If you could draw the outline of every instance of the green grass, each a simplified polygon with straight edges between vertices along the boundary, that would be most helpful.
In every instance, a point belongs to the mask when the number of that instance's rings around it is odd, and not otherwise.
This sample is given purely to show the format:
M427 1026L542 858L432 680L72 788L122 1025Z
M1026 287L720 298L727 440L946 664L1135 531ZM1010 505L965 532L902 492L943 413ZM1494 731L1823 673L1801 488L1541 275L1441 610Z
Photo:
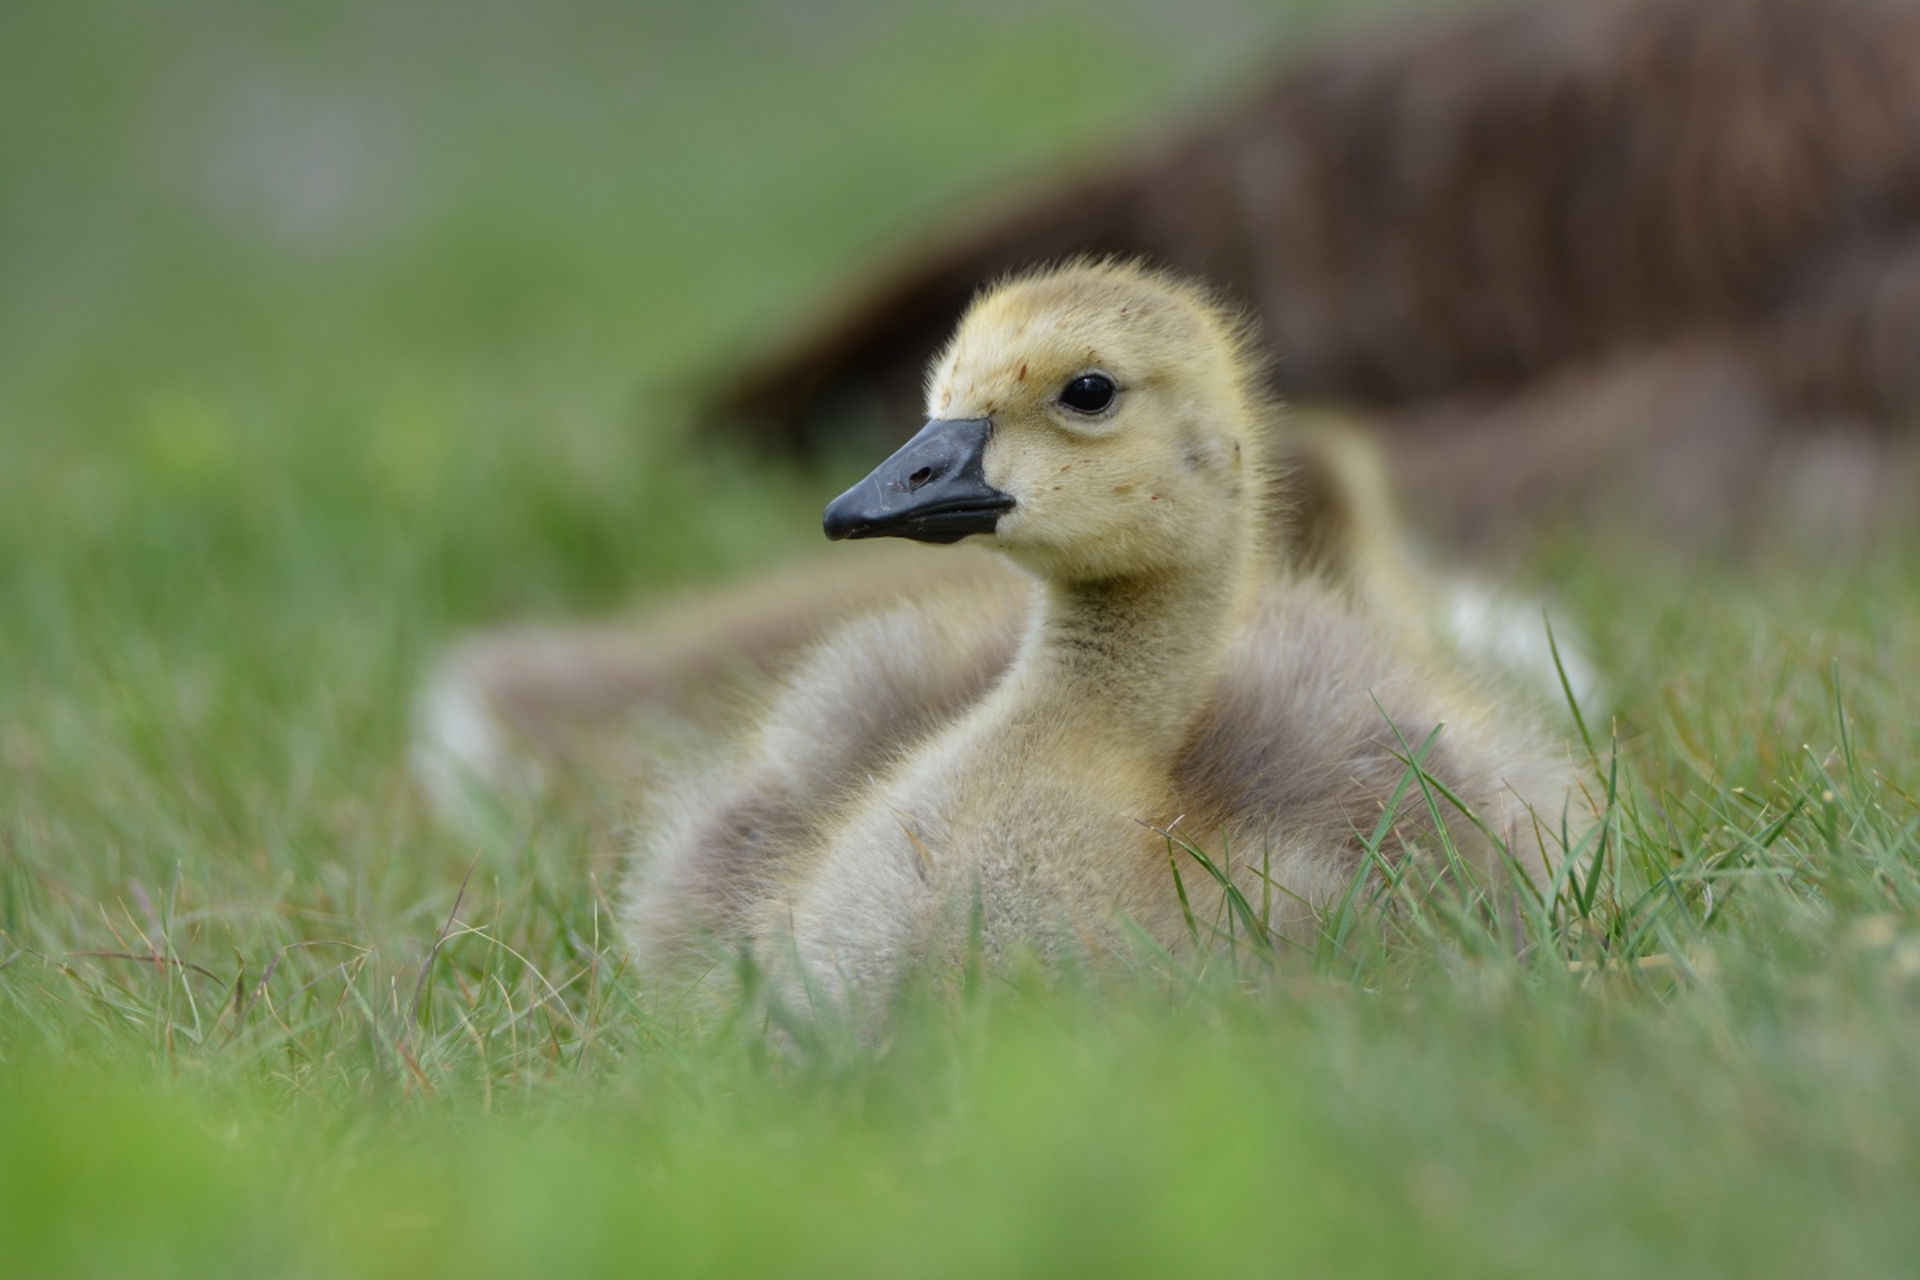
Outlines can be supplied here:
M829 1041L804 1060L645 1000L609 927L620 801L572 793L461 835L436 825L405 775L408 698L436 646L487 621L606 613L652 589L746 571L803 544L838 476L794 475L686 438L692 391L838 280L993 176L1037 172L1236 65L1250 31L1283 39L1320 19L1314 8L1211 7L1197 32L1147 9L1100 13L1063 2L963 19L930 4L882 10L464 6L11 4L0 10L0 1275L886 1274L1903 1275L1920 1256L1920 691L1920 560L1893 546L1836 571L1766 557L1738 567L1686 563L1641 546L1552 541L1537 556L1614 683L1617 716L1595 724L1590 781L1609 819L1575 865L1543 943L1518 956L1446 908L1357 912L1336 945L1137 981L1046 984L1020 973L924 999L877 1049Z

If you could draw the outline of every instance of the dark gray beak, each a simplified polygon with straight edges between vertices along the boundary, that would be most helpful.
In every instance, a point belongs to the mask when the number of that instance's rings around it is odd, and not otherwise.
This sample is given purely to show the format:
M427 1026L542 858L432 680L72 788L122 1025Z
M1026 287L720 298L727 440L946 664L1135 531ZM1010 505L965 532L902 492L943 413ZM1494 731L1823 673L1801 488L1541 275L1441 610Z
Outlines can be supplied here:
M1014 499L985 482L982 457L992 428L989 418L965 420L933 420L873 472L826 507L823 528L829 540L891 536L936 543L953 543L973 533L992 533L1001 514L1014 505Z

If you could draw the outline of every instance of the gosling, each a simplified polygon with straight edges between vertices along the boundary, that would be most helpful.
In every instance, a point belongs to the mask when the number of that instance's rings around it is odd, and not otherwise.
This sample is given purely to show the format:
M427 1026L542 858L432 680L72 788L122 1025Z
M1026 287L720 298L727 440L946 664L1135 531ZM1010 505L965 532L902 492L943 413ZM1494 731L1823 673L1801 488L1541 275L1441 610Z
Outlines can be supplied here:
M1170 833L1205 848L1251 901L1273 904L1272 928L1297 935L1362 872L1367 833L1391 828L1400 849L1434 848L1433 812L1405 782L1409 751L1476 815L1445 816L1446 837L1480 874L1546 876L1553 856L1542 825L1558 830L1573 787L1565 752L1527 718L1486 699L1470 675L1356 608L1349 595L1275 570L1275 480L1263 462L1278 415L1249 326L1194 284L1132 263L1077 262L1006 282L977 298L930 372L926 428L825 511L827 536L983 544L1022 570L1023 585L921 599L845 626L801 662L732 763L683 787L653 820L637 856L625 924L644 967L669 974L687 957L746 952L797 1002L881 1009L907 975L978 952L990 962L1024 951L1049 959L1110 953L1134 930L1177 954L1197 945L1195 921L1222 918L1226 892L1214 876L1170 869Z

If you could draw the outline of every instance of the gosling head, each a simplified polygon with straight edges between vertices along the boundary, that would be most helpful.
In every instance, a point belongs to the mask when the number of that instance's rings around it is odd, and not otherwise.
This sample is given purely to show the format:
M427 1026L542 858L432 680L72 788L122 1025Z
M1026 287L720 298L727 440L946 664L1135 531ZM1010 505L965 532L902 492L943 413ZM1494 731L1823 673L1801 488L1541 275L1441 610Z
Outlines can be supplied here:
M971 306L951 343L931 365L927 425L878 469L827 507L823 524L830 539L893 536L946 544L973 536L1049 579L1100 580L1175 571L1216 562L1224 550L1253 539L1265 486L1258 470L1271 410L1262 388L1264 371L1241 320L1189 283L1134 264L1080 262L1022 277L985 292Z

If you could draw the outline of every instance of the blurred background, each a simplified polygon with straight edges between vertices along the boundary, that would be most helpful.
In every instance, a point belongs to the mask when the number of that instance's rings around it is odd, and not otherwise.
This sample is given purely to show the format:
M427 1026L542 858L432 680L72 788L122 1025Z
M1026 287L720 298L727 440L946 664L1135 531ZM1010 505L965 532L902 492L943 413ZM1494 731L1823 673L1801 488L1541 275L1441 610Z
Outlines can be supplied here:
M677 447L702 376L737 363L826 290L987 187L1043 180L1050 163L1209 96L1325 26L1329 5L1220 2L1180 6L860 4L355 4L7 5L0 20L0 502L9 601L76 590L99 569L141 596L265 589L391 610L396 592L433 614L464 619L608 601L637 582L693 576L752 557L784 528L734 468L686 461Z
M182 3L165 7L17 0L0 8L0 753L11 783L0 800L26 860L65 866L78 846L99 858L71 868L77 894L157 858L223 867L237 849L295 850L295 860L378 857L404 823L406 713L428 660L454 634L501 621L607 614L652 591L735 576L816 544L819 504L872 461L791 456L709 426L702 407L769 352L805 344L832 307L931 243L1198 124L1274 76L1356 40L1393 41L1457 10L1443 4L1214 0L1183 4L695 3ZM1620 587L1654 572L1627 552L1621 573L1596 568L1574 539L1526 525L1520 547L1590 618L1629 618ZM1671 669L1619 625L1594 639L1629 712L1639 677ZM1581 66L1580 7L1565 5L1564 62ZM1532 66L1528 45L1508 42L1507 65ZM1643 615L1681 598L1643 591Z

